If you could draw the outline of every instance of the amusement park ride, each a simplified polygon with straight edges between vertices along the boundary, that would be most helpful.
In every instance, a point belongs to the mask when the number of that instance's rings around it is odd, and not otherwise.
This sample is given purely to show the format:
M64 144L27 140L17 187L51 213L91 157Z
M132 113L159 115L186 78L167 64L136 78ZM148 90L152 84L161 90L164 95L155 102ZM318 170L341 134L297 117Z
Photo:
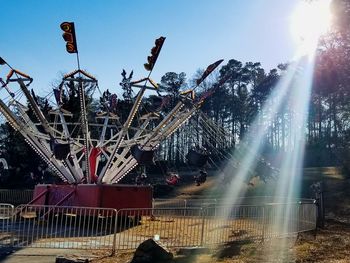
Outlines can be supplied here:
M190 118L194 115L201 106L205 98L195 98L195 88L223 61L220 60L210 65L201 78L197 80L196 87L180 94L177 104L164 115L159 114L159 108L142 115L140 109L146 90L158 91L158 86L150 77L152 71L165 40L165 36L157 39L146 64L145 69L150 72L147 77L136 81L132 81L132 73L127 77L124 69L122 74L123 78L121 84L125 94L133 104L125 121L121 122L121 118L115 113L116 97L112 95L105 97L103 110L91 118L87 109L86 86L92 87L99 90L97 79L80 68L74 28L74 23L66 22L61 24L61 28L64 32L63 36L68 53L77 53L78 69L63 76L62 82L54 92L57 106L45 114L39 106L34 93L28 90L33 81L30 76L13 68L2 58L0 62L9 66L10 71L5 80L1 80L2 88L9 93L9 102L0 99L0 111L12 127L22 135L27 143L65 184L57 185L37 185L31 204L62 205L69 205L89 207L109 207L113 208L134 207L151 207L152 191L151 186L130 186L117 184L137 166L152 163L154 154L161 142L170 136ZM80 103L80 112L78 121L74 122L72 118L74 113L65 109L64 93L69 85L77 87ZM28 112L29 108L23 105L20 100L23 94L36 120ZM14 83L18 84L20 89L16 95L11 87ZM138 89L137 95L133 98L132 93L133 89Z

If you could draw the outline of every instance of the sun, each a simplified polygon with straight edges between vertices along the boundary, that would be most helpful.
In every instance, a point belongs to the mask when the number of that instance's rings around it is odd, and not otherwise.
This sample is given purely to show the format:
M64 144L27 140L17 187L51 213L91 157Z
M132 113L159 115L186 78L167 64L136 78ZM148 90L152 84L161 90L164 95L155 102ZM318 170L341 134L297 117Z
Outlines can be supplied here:
M292 34L298 47L298 51L299 55L309 55L313 54L315 50L320 36L326 33L329 29L331 24L332 16L330 9L331 0L315 0L313 1L301 1L296 7L291 17L290 25Z

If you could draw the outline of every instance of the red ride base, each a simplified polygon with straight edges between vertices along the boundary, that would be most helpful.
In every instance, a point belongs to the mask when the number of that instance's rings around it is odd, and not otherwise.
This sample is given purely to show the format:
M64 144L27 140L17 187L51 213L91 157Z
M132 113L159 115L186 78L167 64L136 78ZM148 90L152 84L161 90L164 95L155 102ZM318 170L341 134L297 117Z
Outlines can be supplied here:
M42 184L35 187L33 200L29 204L38 205L69 206L82 207L111 208L117 209L117 210L125 208L152 208L152 186L117 185L97 185L91 184L69 185Z

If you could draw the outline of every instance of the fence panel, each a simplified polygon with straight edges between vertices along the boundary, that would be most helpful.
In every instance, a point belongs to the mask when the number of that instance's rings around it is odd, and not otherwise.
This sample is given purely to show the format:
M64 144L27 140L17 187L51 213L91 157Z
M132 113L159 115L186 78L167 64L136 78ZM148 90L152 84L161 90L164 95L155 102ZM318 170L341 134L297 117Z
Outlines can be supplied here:
M174 247L197 246L201 245L202 238L203 218L202 208L169 208L171 209L162 208L158 209L123 209L118 211L117 233L116 249L135 249L143 241L150 238L158 237L166 247Z
M215 206L217 207L206 208L204 213L205 215L205 222L203 234L203 245L209 246L234 241L252 239L261 239L263 232L263 207L259 206Z
M133 209L123 209L118 211L118 216L116 248L120 250L127 249L134 249L142 242L147 239L157 237L168 247L201 246L210 246L235 241L252 240L286 236L295 233L315 229L316 225L316 207L314 204L290 203L276 204L260 205L218 206L175 208Z
M13 237L13 247L20 247L53 248L74 249L105 250L109 250L113 251L114 247L115 235L116 209L111 209L72 207L39 206L33 205L27 206L23 205L16 208L16 215L13 221L12 227Z
M316 228L316 205L312 203L304 203L298 202L296 203L278 203L268 204L264 206L264 237L269 238L287 236L291 234L312 230Z
M8 204L0 203L0 247L7 246L11 246L12 244L12 238L13 236L11 222L12 222L12 218L14 214L14 206L10 204Z
M316 204L312 203L304 203L300 208L298 221L299 221L298 233L299 232L301 232L308 231L316 229L317 217L317 208Z
M33 196L33 190L28 190L10 189L0 189L0 203L9 203L13 205L27 204L28 203L32 200Z

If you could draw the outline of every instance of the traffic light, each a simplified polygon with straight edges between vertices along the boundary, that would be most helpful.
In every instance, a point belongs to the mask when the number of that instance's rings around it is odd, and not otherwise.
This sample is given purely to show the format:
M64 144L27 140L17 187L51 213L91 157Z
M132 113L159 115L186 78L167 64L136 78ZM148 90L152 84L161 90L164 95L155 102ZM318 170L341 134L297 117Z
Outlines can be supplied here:
M78 53L77 46L76 38L75 33L74 23L72 22L63 22L60 26L61 28L64 32L62 36L63 38L66 42L66 49L68 53Z
M147 63L144 64L144 66L147 71L151 71L153 68L157 59L163 44L165 40L165 37L161 37L155 40L155 45L151 50L151 55L147 57Z

